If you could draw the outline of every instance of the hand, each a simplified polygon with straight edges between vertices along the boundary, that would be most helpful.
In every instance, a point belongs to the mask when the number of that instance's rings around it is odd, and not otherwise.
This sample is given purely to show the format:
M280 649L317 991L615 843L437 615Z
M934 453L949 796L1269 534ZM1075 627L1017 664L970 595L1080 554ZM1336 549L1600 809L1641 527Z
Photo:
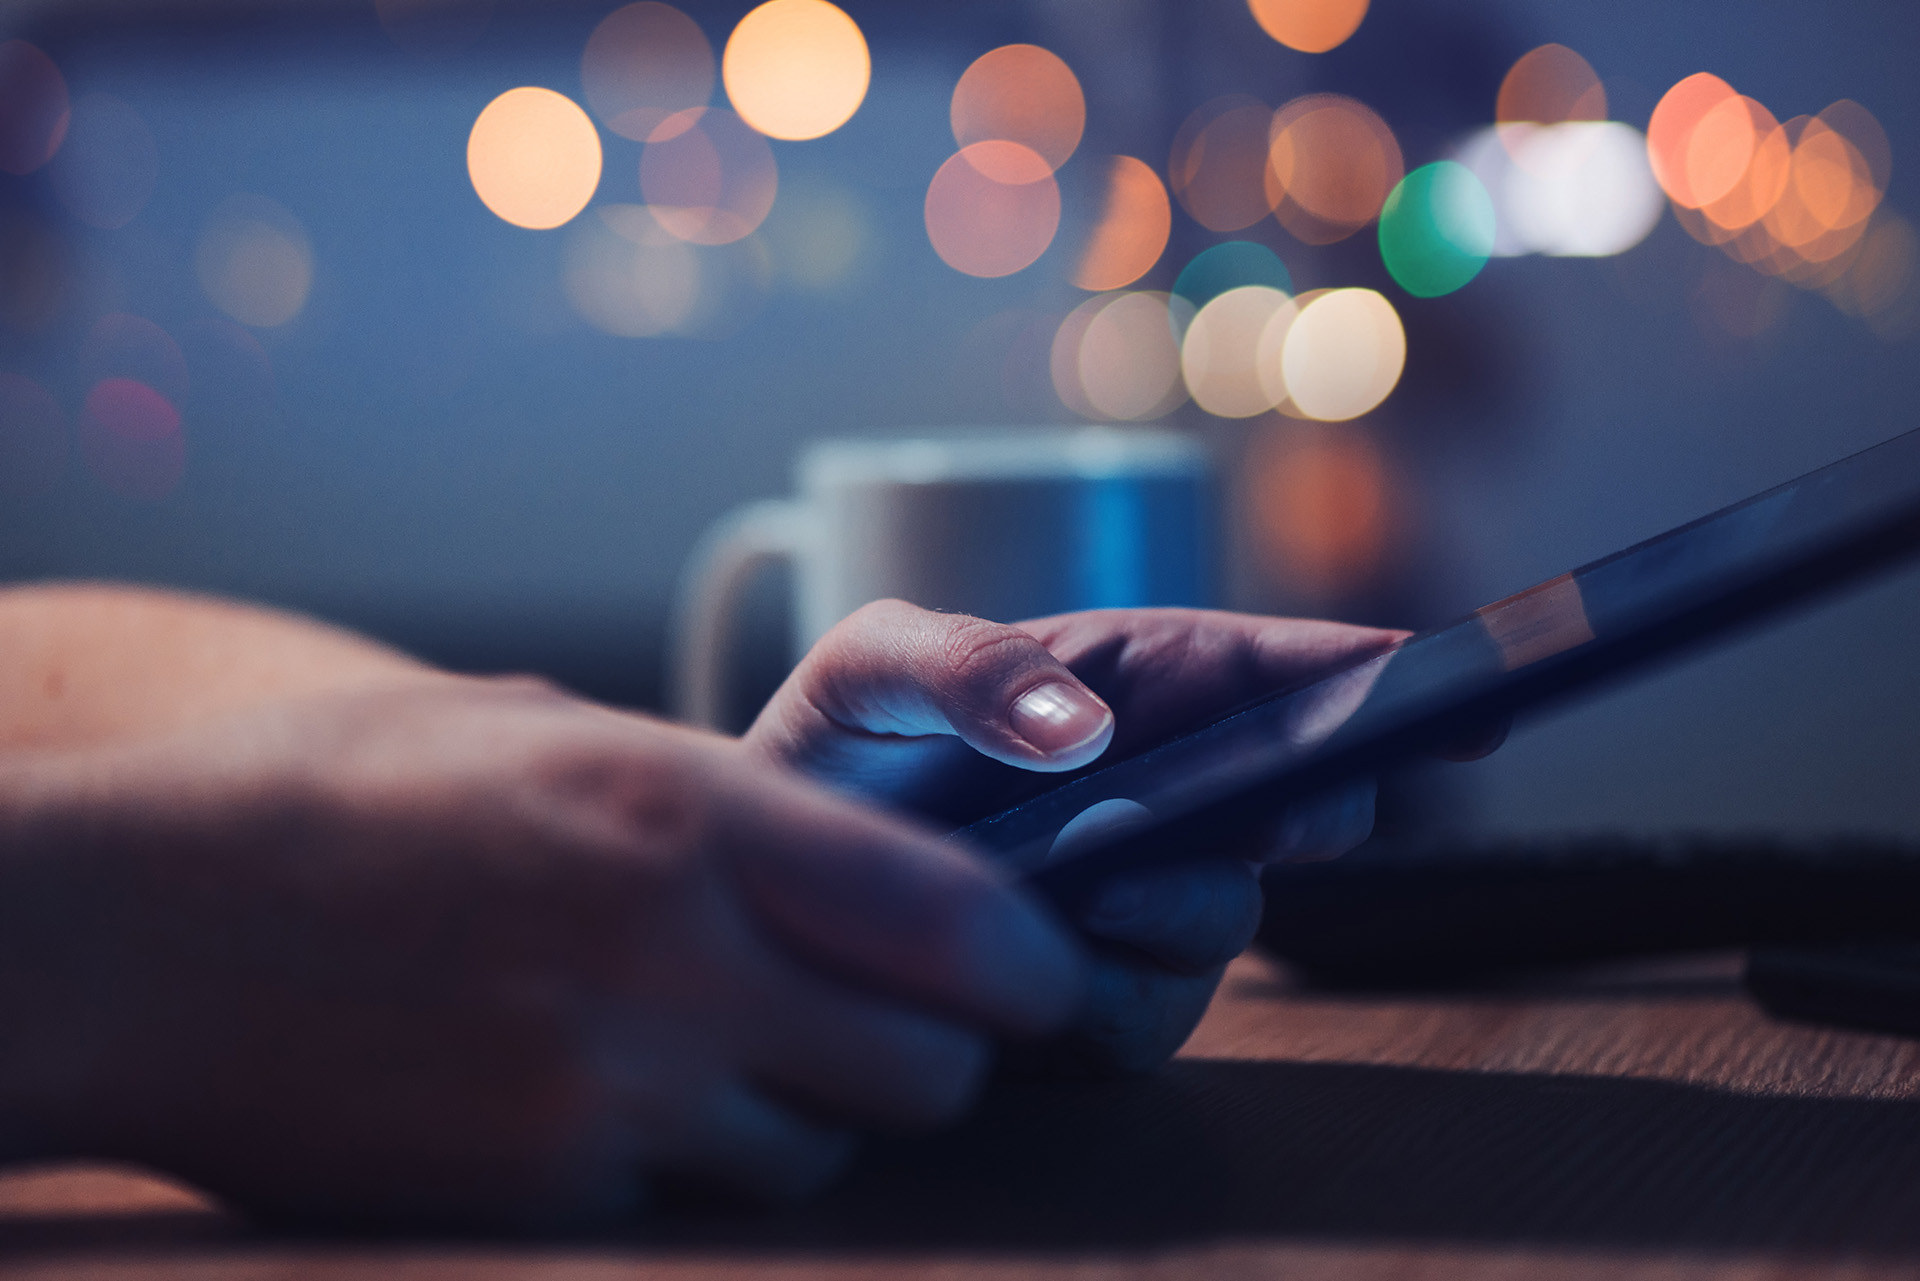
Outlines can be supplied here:
M534 684L425 677L272 704L190 731L64 753L0 758L0 1141L33 1124L38 1155L109 1155L168 1168L255 1212L338 1219L543 1224L629 1211L657 1180L692 1180L777 1198L813 1190L841 1164L852 1127L919 1127L952 1118L976 1088L992 1038L1025 1038L1057 1028L1079 1001L1077 952L1021 894L953 846L753 761L730 741L592 707Z
M747 748L856 795L956 826L1004 807L1050 783L1043 775L1079 768L1107 753L1123 756L1211 719L1236 705L1389 647L1405 634L1331 623L1171 609L1087 612L1007 626L889 601L868 606L840 624L808 654L745 735ZM1175 1052L1203 1013L1227 962L1248 944L1259 921L1260 895L1254 859L1331 857L1367 838L1372 826L1373 787L1369 781L1298 805L1281 817L1264 849L1221 850L1216 857L1114 877L1077 910L1076 925L1099 942L1086 1005L1070 1034L1054 1046L1054 1061L1103 1072L1140 1070Z

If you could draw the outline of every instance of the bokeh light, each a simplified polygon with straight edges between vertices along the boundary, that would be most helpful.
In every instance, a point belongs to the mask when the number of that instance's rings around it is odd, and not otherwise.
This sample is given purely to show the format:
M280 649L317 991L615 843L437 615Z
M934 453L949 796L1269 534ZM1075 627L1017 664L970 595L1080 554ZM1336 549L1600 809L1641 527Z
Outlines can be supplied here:
M1262 102L1241 94L1211 100L1189 116L1177 133L1170 153L1169 184L1176 199L1199 224L1216 232L1234 232L1253 225L1272 212L1266 189L1272 110Z
M761 233L767 241L775 270L790 281L808 290L830 290L851 281L862 264L871 260L875 236L873 221L865 205L852 191L811 175L802 174L782 181L778 200Z
M162 392L136 379L112 376L97 383L87 392L79 422L80 443L90 472L108 489L127 497L151 501L162 500L178 488L185 471L186 451L179 410Z
M1404 328L1392 304L1376 291L1359 288L1334 289L1304 302L1287 332L1282 353L1282 370L1289 402L1303 416L1324 421L1345 421L1369 412L1386 399L1396 385L1405 365L1406 347Z
M0 201L0 329L29 335L46 329L58 319L75 290L72 247L69 238L36 210Z
M0 170L15 175L29 174L48 162L61 147L71 117L67 83L52 60L38 47L20 39L0 40Z
M672 5L642 0L616 9L599 23L588 40L582 59L582 80L588 107L614 134L644 142L670 115L708 106L716 79L716 63L711 44L698 24Z
M675 332L693 321L703 285L701 256L691 244L668 233L647 207L627 204L602 205L568 231L562 280L570 303L581 317L601 331L620 337L650 337Z
M1305 53L1322 53L1337 47L1350 37L1362 22L1368 10L1368 0L1248 0L1250 10L1262 29L1275 40L1288 47Z
M1144 291L1119 294L1090 314L1078 344L1077 375L1084 398L1103 418L1132 421L1160 418L1175 409L1187 398L1182 381L1181 354L1170 319L1168 294Z
M1171 204L1165 188L1150 166L1131 156L1113 156L1108 164L1099 216L1071 280L1079 288L1095 291L1119 289L1139 279L1157 263L1164 252L1171 233Z
M1712 131L1703 142L1696 159L1695 136L1704 120L1738 97L1730 85L1712 73L1700 72L1686 77L1666 92L1654 109L1647 130L1649 163L1658 185L1677 206L1695 209L1726 193L1744 167L1739 127L1749 130L1744 144L1751 147L1750 122L1743 109L1718 116L1721 125L1734 127L1731 138L1720 130ZM1731 146L1737 166L1714 151ZM1705 190L1699 186L1699 177L1708 178Z
M1315 94L1296 99L1280 109L1271 120L1267 170L1264 177L1265 197L1280 223L1304 244L1325 245L1346 237L1372 221L1405 172L1400 148L1390 129L1376 113L1356 100L1336 94Z
M1080 417L1097 420L1104 417L1103 412L1088 399L1081 381L1080 366L1081 343L1094 317L1118 296L1113 294L1101 294L1083 301L1062 318L1053 332L1048 348L1048 370L1053 390L1063 404ZM1003 358L1003 372L1010 367L1019 345L1018 340ZM1018 329L1020 313L1003 313Z
M734 113L722 109L694 108L669 117L657 127L644 148L639 170L641 192L656 219L670 234L696 244L715 245L738 241L755 231L765 219L776 198L778 175L774 155L764 136L750 128Z
M1891 173L1892 157L1890 142L1882 125L1863 105L1850 99L1841 99L1823 110L1817 118L1819 122L1841 135L1853 146L1867 165L1868 178L1877 192L1887 192Z
M600 137L585 111L565 95L543 88L527 86L510 90L496 97L479 115L470 134L467 157L469 175L477 194L488 209L508 223L530 229L549 229L564 225L584 209L598 188L602 166Z
M981 277L999 277L1015 273L1036 261L1051 244L1060 221L1060 192L1051 167L1039 153L1012 141L992 140L966 146L942 165L929 185L923 213L930 242L944 262L963 273Z
M1056 170L1072 155L1082 138L1086 116L1085 99L1078 79L1064 61L1050 51L1029 43L998 47L975 60L959 78L951 102L951 123L956 142L963 148L978 141L1003 140L1017 142L1040 155Z
M1388 196L1379 217L1379 240L1383 263L1398 285L1414 296L1437 297L1460 289L1480 272L1490 256L1495 237L1496 217L1491 197L1474 173L1455 161L1440 161L1412 171Z
M1337 428L1295 422L1257 432L1249 443L1246 475L1254 546L1270 576L1316 603L1365 586L1379 571L1389 549L1393 511L1386 473L1380 451L1362 424L1344 424Z
M1293 309L1294 302L1284 291L1264 286L1252 285L1226 290L1201 307L1187 326L1181 349L1182 371L1189 395L1202 410L1219 417L1249 418L1274 408L1276 400L1260 367L1261 339L1270 322Z
M741 19L730 36L723 55L722 75L732 107L754 128L772 138L795 141L819 138L841 127L855 114L865 97L871 74L870 54L864 36L852 18L827 0L768 0Z
M1196 255L1178 274L1172 293L1187 303L1190 311L1196 311L1221 294L1241 286L1259 285L1290 294L1294 291L1291 274L1277 253L1266 246L1252 242L1234 240L1214 245Z
M134 220L154 192L159 173L159 156L156 142L140 114L123 100L104 94L90 94L75 102L65 142L48 170L55 192L72 215L82 222L99 229L117 229Z
M1642 241L1657 224L1665 203L1648 164L1646 142L1636 130L1619 122L1567 122L1514 131L1502 145L1519 158L1504 170L1496 204L1521 250L1557 256L1606 256L1621 253Z
M1920 240L1911 224L1897 216L1885 215L1875 220L1845 272L1827 287L1828 296L1841 311L1867 319L1885 337L1902 337L1913 328L1917 312L1916 285L1920 283Z
M179 345L162 327L147 318L124 313L109 313L95 322L81 346L78 358L78 368L88 386L110 378L129 378L151 387L175 405L184 403L189 389L189 366Z
M66 419L56 399L42 385L21 375L0 370L0 496L19 498L50 490L58 483L65 469L69 451Z
M1607 96L1598 75L1582 56L1563 45L1547 43L1522 56L1507 73L1498 92L1495 117L1503 138L1516 135L1524 136L1527 127L1578 121L1605 121L1607 114Z
M309 237L298 219L278 203L258 195L243 194L228 198L216 209L200 235L195 256L196 274L208 297L224 312L241 323L260 328L278 327L291 321L304 309L313 282L314 260Z
M1791 150L1774 116L1758 101L1736 94L1722 100L1702 117L1689 143L1687 154L1687 188L1708 223L1724 231L1737 231L1750 225L1776 201L1788 178Z

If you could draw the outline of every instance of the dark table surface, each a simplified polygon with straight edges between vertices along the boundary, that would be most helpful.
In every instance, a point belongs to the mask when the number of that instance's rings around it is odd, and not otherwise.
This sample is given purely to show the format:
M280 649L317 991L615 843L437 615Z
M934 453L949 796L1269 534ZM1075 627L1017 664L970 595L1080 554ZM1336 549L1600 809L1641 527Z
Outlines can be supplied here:
M285 1238L256 1232L185 1189L137 1173L91 1166L19 1171L0 1177L0 1276L83 1279L611 1281L616 1278L1021 1277L1715 1278L1920 1276L1920 1042L1770 1020L1740 990L1736 957L1564 972L1471 992L1336 995L1300 989L1281 968L1250 956L1236 964L1205 1023L1178 1062L1151 1078L1121 1083L1000 1083L963 1127L926 1140L873 1144L844 1185L804 1211L664 1220L612 1238L528 1242Z

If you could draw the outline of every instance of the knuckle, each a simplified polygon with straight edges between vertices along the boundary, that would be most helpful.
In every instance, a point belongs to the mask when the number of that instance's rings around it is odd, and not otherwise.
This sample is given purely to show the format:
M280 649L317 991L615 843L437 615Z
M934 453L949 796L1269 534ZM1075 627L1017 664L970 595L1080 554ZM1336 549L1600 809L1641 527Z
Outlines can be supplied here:
M1032 636L1013 627L973 617L955 616L948 621L939 643L939 652L943 667L963 689L994 685L1034 658L1039 644Z

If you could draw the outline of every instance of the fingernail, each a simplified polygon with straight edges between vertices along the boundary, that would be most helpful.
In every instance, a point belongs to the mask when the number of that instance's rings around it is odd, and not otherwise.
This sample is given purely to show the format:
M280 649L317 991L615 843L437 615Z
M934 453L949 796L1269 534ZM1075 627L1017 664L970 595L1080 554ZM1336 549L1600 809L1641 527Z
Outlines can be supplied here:
M1061 682L1050 682L1027 692L1013 704L1008 717L1013 728L1027 743L1049 756L1062 755L1089 744L1108 730L1112 723L1112 714L1105 704L1086 691Z
M1106 886L1096 897L1084 920L1089 928L1117 928L1131 923L1147 905L1145 888L1136 883L1121 881Z

